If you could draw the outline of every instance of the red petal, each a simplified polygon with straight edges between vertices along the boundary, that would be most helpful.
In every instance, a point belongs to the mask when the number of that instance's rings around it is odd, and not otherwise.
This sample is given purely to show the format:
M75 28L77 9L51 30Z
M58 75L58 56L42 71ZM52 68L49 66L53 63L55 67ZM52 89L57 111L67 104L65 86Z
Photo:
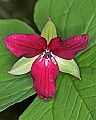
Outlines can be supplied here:
M34 83L34 87L36 91L40 98L44 98L46 100L49 98L53 97L56 90L55 81L58 75L59 70L58 65L55 59L53 58L55 61L55 63L53 63L51 59L48 61L48 65L46 67L45 60L46 60L44 57L40 63L40 57L38 57L35 61L32 66L31 73L32 76L34 80L33 85Z
M67 59L73 59L78 51L85 49L86 46L88 42L88 36L89 35L85 34L81 36L76 36L68 39L64 41L62 41L59 37L52 39L50 43L49 42L49 46L48 46L53 53L54 54L62 58Z
M9 36L5 38L4 37L4 41L7 47L14 55L18 56L18 57L23 55L23 56L31 58L29 57L33 57L39 54L46 48L47 44L46 40L42 37L38 35L34 34L14 34Z

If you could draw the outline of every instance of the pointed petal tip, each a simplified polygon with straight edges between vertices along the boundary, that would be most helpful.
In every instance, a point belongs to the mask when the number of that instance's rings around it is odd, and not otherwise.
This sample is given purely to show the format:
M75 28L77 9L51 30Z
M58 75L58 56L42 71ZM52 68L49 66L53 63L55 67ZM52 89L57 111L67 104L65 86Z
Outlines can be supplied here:
M48 98L44 98L45 101L49 99Z
M80 73L80 71L78 71L78 75L76 77L80 80L81 80Z
M43 97L43 96L38 94L39 98L44 99L46 101L50 98L47 97Z
M80 73L77 77L80 81L81 80Z
M86 34L81 35L85 37L87 38L88 38L88 36L90 35Z
M11 70L7 72L10 74L12 74L11 71Z
M84 40L86 40L87 43L88 41L88 36L89 38L88 34L83 34L82 36Z
M80 81L81 79L81 77L77 77L79 78Z
M43 96L38 94L39 98L41 98L42 100Z
M49 17L48 20L51 20L51 17Z
M49 15L48 21L53 23L52 19Z
M18 74L14 73L12 69L9 71L8 72L9 74L14 75L20 75L22 74Z
M12 70L11 68L11 70L7 72L12 75L18 75L14 73L13 74Z
M48 21L51 21L52 23L52 19L49 15Z

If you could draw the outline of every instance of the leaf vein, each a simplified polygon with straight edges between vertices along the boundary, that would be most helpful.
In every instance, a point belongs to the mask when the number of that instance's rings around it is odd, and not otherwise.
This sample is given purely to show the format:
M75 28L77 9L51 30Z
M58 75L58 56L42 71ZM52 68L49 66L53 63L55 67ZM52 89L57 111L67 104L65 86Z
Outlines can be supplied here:
M71 85L69 89L69 91L66 99L65 106L63 108L63 113L65 109L67 104L70 93L71 93L72 85Z
M91 116L93 120L94 120L89 108L88 107L84 100L77 89L72 80L71 81L74 87L81 99L85 105Z
M96 87L95 83L94 85L87 86L82 88L79 88L79 90L90 89L91 87L93 87L91 88Z
M75 101L71 111L68 119L69 120L71 117L76 104L78 96L78 94L76 94Z

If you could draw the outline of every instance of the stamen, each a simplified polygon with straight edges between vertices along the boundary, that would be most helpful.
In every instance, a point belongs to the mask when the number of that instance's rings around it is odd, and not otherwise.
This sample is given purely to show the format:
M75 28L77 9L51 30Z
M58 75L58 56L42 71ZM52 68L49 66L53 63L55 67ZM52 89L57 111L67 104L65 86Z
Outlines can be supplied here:
M42 52L44 53L40 56L43 58L45 54L45 52Z
M45 54L45 52L43 52L43 53L40 57L39 63L40 62L41 62Z
M43 57L41 57L39 61L40 63L42 61Z
M53 56L55 56L51 51L51 56L55 57Z
M54 58L55 57L51 57L52 62L56 65L57 64Z
M45 59L45 65L47 68L48 64L48 59Z

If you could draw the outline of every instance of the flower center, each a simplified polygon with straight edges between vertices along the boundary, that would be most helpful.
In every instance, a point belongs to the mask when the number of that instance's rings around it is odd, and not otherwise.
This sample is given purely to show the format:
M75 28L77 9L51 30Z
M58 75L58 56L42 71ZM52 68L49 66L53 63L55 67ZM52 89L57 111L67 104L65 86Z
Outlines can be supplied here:
M48 59L49 57L49 60L52 56L51 53L53 53L49 50L51 49L46 49L44 52L44 58Z
M40 57L39 63L40 62L44 59L42 58L45 58L45 66L47 67L48 66L48 62L51 60L56 66L57 63L54 57L54 54L49 50L51 49L45 49L45 50Z

